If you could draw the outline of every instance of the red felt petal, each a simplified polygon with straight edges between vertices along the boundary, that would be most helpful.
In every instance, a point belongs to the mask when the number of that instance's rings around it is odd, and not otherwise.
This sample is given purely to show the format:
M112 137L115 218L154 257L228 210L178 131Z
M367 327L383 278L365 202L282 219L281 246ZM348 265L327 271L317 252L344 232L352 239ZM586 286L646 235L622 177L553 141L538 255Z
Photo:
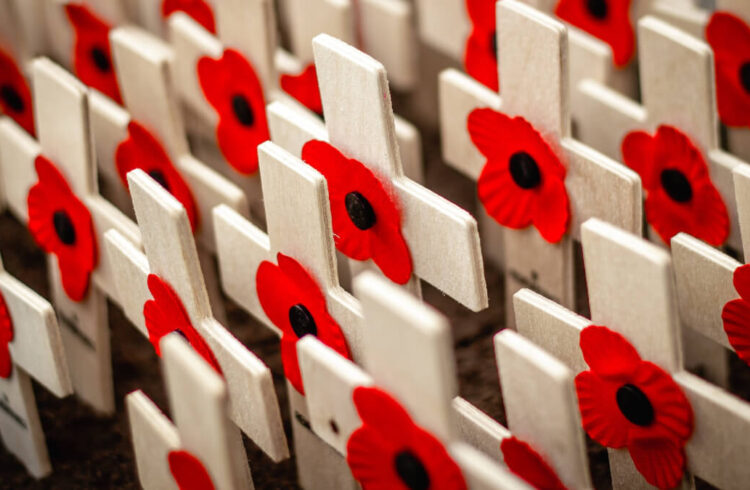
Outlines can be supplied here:
M689 223L688 233L716 247L720 246L727 240L730 230L730 222L728 211L721 195L710 180L706 179L701 183L696 185L692 206L694 217Z
M288 310L294 304L283 294L294 287L287 277L278 266L268 261L263 261L258 268L256 275L256 290L262 308L273 324L285 331L290 331L288 316Z
M729 12L715 11L712 15L706 27L706 39L713 49L718 52L744 53L750 51L750 30L743 20Z
M575 383L582 420L582 424L588 435L593 439L606 447L621 448L628 443L629 423L619 410L616 401L616 391L621 385L606 381L591 371L585 371L578 374L575 379Z
M496 24L495 0L465 0L467 13L473 25L477 28L481 28L487 31L494 31Z
M737 292L743 299L750 300L750 264L745 264L736 268L733 274L733 284Z
M634 131L627 134L622 143L621 147L624 163L641 176L642 186L647 189L651 189L658 185L658 174L655 169L653 164L654 156L654 144L652 136L643 131Z
M491 41L493 32L481 30L474 30L467 40L464 55L464 65L466 73L493 91L499 91L499 82L498 61Z
M374 232L371 240L372 252L372 257L375 263L387 278L398 284L406 284L412 276L412 262L408 246L403 237L401 230L389 225L377 226L377 232Z
M750 365L750 304L743 299L737 299L729 302L723 307L722 314L723 326L728 339L730 343L739 356L746 364Z
M0 111L10 117L31 135L35 135L32 101L31 93L28 85L20 69L12 57L7 53L0 49L0 86L3 90L0 94Z
M565 487L549 464L533 449L526 443L514 437L511 437L503 439L500 447L503 454L503 458L508 469L532 486L538 489L561 490L565 490Z
M281 88L309 109L322 116L323 112L322 102L316 73L315 64L309 64L302 72L296 75L285 74L281 76L280 81Z
M171 473L180 490L213 490L214 486L210 476L200 460L190 453L184 450L170 451L168 455L168 462Z
M162 17L166 19L171 14L177 12L184 12L214 35L216 33L214 16L211 8L204 0L163 0L161 9Z
M513 137L509 133L513 125L511 118L504 114L488 108L480 108L472 111L467 118L467 127L471 140L483 155L489 158L506 159L509 154L507 149L504 148L502 142L505 137L506 140Z
M669 374L658 366L645 360L640 365L631 381L636 386L646 395L653 407L655 416L652 424L647 427L633 427L630 435L631 439L643 437L660 437L664 435L676 441L683 442L689 438L693 430L693 414L691 406L682 390Z
M594 373L610 381L623 381L632 376L640 365L641 359L634 347L621 335L603 326L592 326L584 328L580 335L580 345L584 359Z
M325 298L318 284L310 273L298 262L292 258L279 252L277 255L277 261L280 269L286 277L289 282L303 295L305 304L309 304L317 308L325 308Z
M567 231L570 221L570 209L567 191L563 182L557 179L550 178L550 184L543 184L543 189L538 195L536 202L536 207L533 217L533 223L545 240L551 243L558 243Z
M13 363L9 349L9 343L14 339L13 325L9 310L2 294L0 294L0 378L7 378L11 375Z
M0 344L0 378L6 379L9 378L12 372L13 363L8 346L8 344Z
M684 452L682 447L669 439L646 439L633 444L628 447L632 459L637 469L650 484L662 489L668 489L675 488L679 483L685 471L686 461Z
M503 164L491 159L485 166L478 180L477 186L478 196L488 214L500 224L507 227L515 229L525 228L532 223L535 200L534 192L522 189L514 182L507 168L507 162Z
M339 196L343 199L343 191L349 180L347 174L344 170L347 166L347 159L340 151L330 144L324 141L318 140L310 140L302 147L301 159L321 173L327 180L329 194L333 200L334 196Z
M741 127L750 126L750 94L744 89L739 80L739 68L736 61L732 60L728 62L726 67L721 65L722 60L716 59L716 85L717 107L721 122L730 127ZM750 61L750 53L747 54L748 61Z
M357 387L353 393L353 400L359 415L364 425L371 426L379 431L380 436L388 440L398 441L409 437L415 426L406 410L388 393L378 388L372 387Z
M63 289L71 300L78 302L84 299L88 290L90 277L90 270L83 269L80 264L70 260L63 260L58 254L58 265Z
M300 394L305 395L305 392L301 375L296 347L298 338L294 335L284 335L281 340L281 357L285 376L289 382Z
M364 425L352 433L347 442L347 462L355 479L367 490L389 490L402 485L394 469L393 459L395 455L394 444L379 435L377 428Z

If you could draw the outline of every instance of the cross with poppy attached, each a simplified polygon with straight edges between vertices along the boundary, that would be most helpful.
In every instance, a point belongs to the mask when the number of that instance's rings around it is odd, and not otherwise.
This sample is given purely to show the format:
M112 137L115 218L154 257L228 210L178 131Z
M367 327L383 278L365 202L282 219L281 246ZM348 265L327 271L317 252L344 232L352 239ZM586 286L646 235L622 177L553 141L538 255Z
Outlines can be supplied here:
M307 413L313 433L336 451L312 452L306 440L300 439L297 445L298 466L303 486L312 485L324 474L323 465L348 487L377 488L435 488L458 489L465 488L481 475L492 475L485 483L490 488L526 488L521 481L513 477L488 456L460 442L457 436L452 403L457 394L457 386L450 328L445 318L409 294L373 272L365 272L355 279L355 291L362 304L366 325L362 330L362 357L364 368L360 368L310 335L299 341L297 347L302 375L307 391Z
M716 366L708 358L709 364L702 367L711 377L711 381L723 386L728 384L728 363L724 348L735 351L744 362L750 364L750 313L747 309L747 302L750 298L750 290L745 289L750 283L750 266L744 264L690 235L681 233L672 238L671 248L675 274L675 281L680 310L680 316L684 326L698 332L710 340L717 350L713 354ZM746 258L750 253L750 166L741 165L734 168L734 179L738 217Z
M505 268L507 305L515 291L522 287L530 287L570 307L575 304L573 241L580 239L580 224L593 215L637 233L641 232L642 220L640 182L636 174L571 137L568 98L567 30L563 25L535 9L514 0L505 0L497 4L501 96L456 70L445 70L440 76L441 133L444 159L453 167L477 181L478 196L486 215L483 230L488 257ZM508 307L508 323L512 324L513 318ZM501 239L504 247L495 246Z
M61 334L53 308L46 300L5 271L0 261L0 440L5 443L5 447L19 459L34 478L41 478L52 472L43 431L36 405L31 379L35 379L57 397L65 397L73 392Z
M681 336L671 260L666 250L604 222L593 219L582 226L583 250L592 320L588 320L538 296L519 296L516 304L518 332L560 359L576 373L576 390L584 428L591 438L610 449L610 468L614 488L629 488L647 483L660 488L687 487L693 475L719 488L740 488L750 477L745 455L750 448L750 404L685 371L682 363Z
M117 301L119 294L115 286L110 262L100 249L104 232L115 227L137 247L141 241L136 225L99 195L89 129L87 88L70 74L47 59L36 59L31 66L38 143L8 119L0 123L1 160L14 162L12 169L4 167L3 179L8 208L16 218L25 223L39 245L48 255L50 280L54 304L63 327L62 331L75 390L79 397L101 412L110 413L114 408L106 298Z
M585 81L579 86L581 111L586 115L578 122L577 131L581 140L614 158L620 159L641 176L645 197L645 216L650 228L648 237L666 244L679 232L686 232L714 246L726 245L735 249L740 248L732 173L733 168L745 163L719 148L713 55L709 45L656 18L646 17L638 22L640 78L642 105L592 81Z
M404 175L394 132L394 121L386 74L382 64L343 42L323 34L314 39L315 57L324 108L328 107L325 132L297 118L272 116L272 140L292 152L300 151L302 160L323 174L327 181L334 238L337 250L351 259L350 264L354 270L374 265L393 281L419 292L419 279L426 281L468 308L477 311L487 307L487 296L476 221L469 213L420 185Z
M251 489L253 484L241 435L229 418L229 401L225 381L206 360L197 353L184 338L177 334L169 334L160 341L162 356L162 369L173 422L169 420L146 394L139 390L129 393L125 399L139 480L144 489L194 489L198 490Z
M194 349L226 379L230 408L230 416L245 434L276 462L289 456L275 392L269 368L213 317L188 217L184 207L156 181L141 170L134 170L127 174L136 215L143 238L145 254L136 249L115 230L108 233L103 245L115 269L122 307L126 316L151 343L159 355L159 339L174 331L182 333Z

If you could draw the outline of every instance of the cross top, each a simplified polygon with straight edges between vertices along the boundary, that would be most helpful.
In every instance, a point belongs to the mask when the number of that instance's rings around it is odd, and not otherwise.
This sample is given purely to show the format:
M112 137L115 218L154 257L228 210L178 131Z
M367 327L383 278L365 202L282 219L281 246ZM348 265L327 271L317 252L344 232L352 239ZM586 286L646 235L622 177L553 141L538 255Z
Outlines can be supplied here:
M137 219L142 232L145 254L138 251L114 230L107 233L105 247L116 269L122 305L127 317L156 347L160 338L175 329L180 329L186 334L192 346L222 372L227 381L230 400L230 414L236 424L274 460L284 459L288 454L276 398L268 368L221 325L212 315L196 249L185 210L175 198L141 170L134 170L127 175ZM162 312L162 320L148 312L153 299L154 306ZM186 317L184 322L177 321L180 310ZM163 288L173 293L159 293ZM165 284L160 289L156 283Z
M138 390L127 395L126 400L139 478L142 485L148 488L165 488L190 485L211 485L215 488L238 489L252 489L252 481L240 433L228 418L228 397L224 380L179 335L169 334L161 340L163 371L174 424L169 420L143 392Z
M354 238L347 247L337 240L338 249L347 255L363 260L372 257L382 270L384 259L399 262L398 274L385 273L402 284L407 277L413 285L416 278L424 279L469 308L476 310L486 307L487 299L475 220L466 212L404 176L396 139L394 121L385 69L379 62L352 47L325 34L315 37L313 45L322 101L326 118L327 138L323 138L323 129L283 115L278 109L270 111L272 140L291 151L298 151L301 142L305 141L301 153L305 161L325 174L332 202L343 200L346 192L357 192L367 201L362 206L372 208L376 219L388 226L396 237L388 253L380 254L373 249L369 254L355 253L349 248L360 246ZM335 233L342 241L357 236L355 225L374 240L382 239L380 231L363 223L358 226L343 205L334 205L332 212ZM370 182L369 186L384 189L378 195L341 183L358 175ZM349 226L350 232L343 232L339 226ZM440 264L434 263L437 256L441 257ZM388 214L389 206L395 209Z

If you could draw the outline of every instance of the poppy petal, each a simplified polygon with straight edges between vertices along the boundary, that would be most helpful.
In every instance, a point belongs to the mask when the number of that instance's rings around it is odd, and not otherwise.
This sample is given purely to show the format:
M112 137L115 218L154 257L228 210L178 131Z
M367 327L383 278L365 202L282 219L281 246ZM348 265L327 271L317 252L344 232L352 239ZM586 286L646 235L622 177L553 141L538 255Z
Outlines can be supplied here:
M569 226L570 216L570 210L567 192L563 182L555 179L549 179L553 182L545 186L544 190L540 192L536 202L536 208L533 218L533 224L539 231L542 237L549 243L558 243L564 236Z
M28 84L16 62L8 53L0 49L0 111L10 117L31 135L35 136L34 118L33 113L31 92Z
M733 276L733 284L737 292L743 299L750 300L750 264L743 264L735 269Z
M624 380L633 375L641 362L641 358L635 349L622 335L603 326L591 325L582 330L580 336L580 345L585 361L594 373L608 380L615 381Z
M686 461L684 452L681 446L668 439L652 439L639 441L628 447L630 455L637 469L651 485L665 489L677 487L685 471Z
M215 488L210 476L200 460L190 453L183 450L170 451L168 455L168 462L170 471L174 480L177 484L180 490L212 490Z
M550 465L533 449L526 443L515 437L504 438L500 445L505 465L515 474L535 488L541 489L558 490L565 490L565 487Z
M178 12L184 12L192 18L212 34L216 34L215 21L211 7L203 0L163 0L161 9L163 18L166 19L173 13Z
M317 77L315 65L310 63L302 72L296 75L285 74L281 76L280 81L281 88L306 107L319 115L323 114L322 102Z
M408 246L403 237L400 230L388 225L380 226L377 234L373 234L371 242L373 260L386 277L398 284L406 284L412 276L412 262Z
M606 447L619 448L625 447L628 441L629 424L619 410L616 401L616 391L619 385L604 380L591 371L585 371L578 374L575 379L575 383L583 426L589 436L593 439Z
M735 299L725 304L722 311L722 317L724 330L731 345L738 355L746 364L750 365L750 304L743 299Z

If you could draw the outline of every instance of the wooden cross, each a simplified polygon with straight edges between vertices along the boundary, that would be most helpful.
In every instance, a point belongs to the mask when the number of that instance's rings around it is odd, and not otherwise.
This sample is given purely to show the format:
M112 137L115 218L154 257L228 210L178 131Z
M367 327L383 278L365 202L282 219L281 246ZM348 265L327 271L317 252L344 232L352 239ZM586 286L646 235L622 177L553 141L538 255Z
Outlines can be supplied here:
M567 234L557 243L549 243L532 227L519 230L498 227L497 222L482 211L486 254L492 260L505 268L507 305L513 293L521 287L529 287L570 307L575 304L573 240L580 240L580 224L590 217L599 217L637 233L641 233L642 213L640 181L636 174L571 137L568 104L567 30L564 26L530 7L514 0L504 0L497 5L501 97L469 77L455 70L446 70L440 76L440 97L441 129L444 159L452 166L473 179L478 179L488 159L475 146L467 129L468 116L476 109L489 107L511 116L521 116L532 125L560 158L567 171L565 182L571 215ZM508 308L507 322L513 324L513 317Z
M115 228L136 247L140 246L140 234L135 224L99 195L89 129L87 89L70 74L47 59L38 59L31 64L36 128L38 143L8 119L0 122L1 160L14 163L12 170L4 169L2 178L8 208L19 221L26 223L28 219L27 197L29 190L38 178L33 168L37 157L43 156L50 160L64 176L73 192L85 205L91 214L96 242L101 247L104 242L103 235L109 228ZM68 356L73 384L77 395L100 412L111 413L114 409L106 297L117 301L119 294L108 258L99 247L97 257L98 264L92 273L88 293L81 301L72 301L63 289L57 260L53 254L47 255L53 300L62 326L62 336Z
M11 52L16 59L26 61L43 52L47 46L46 30L39 20L43 14L43 3L39 0L1 0L0 7L0 48Z
M625 135L634 130L655 130L658 125L671 125L687 135L698 148L709 166L711 179L721 195L729 213L730 231L726 244L736 250L741 249L735 207L735 198L731 175L732 169L743 162L719 148L712 51L707 44L654 17L645 17L638 24L640 75L643 106L593 81L583 81L578 88L581 93L577 101L583 115L578 122L577 131L582 141L616 159L622 159L621 146Z
M578 345L581 331L590 325L603 325L625 337L645 360L651 361L668 372L686 396L692 408L694 423L693 431L685 446L688 472L720 488L736 488L750 476L743 454L749 449L744 436L750 432L750 405L719 388L683 370L677 300L673 285L672 265L668 251L602 221L592 219L582 226L583 249L592 319L583 318L550 301L528 291L519 292L515 299L518 332L557 357L577 373L587 368ZM628 488L646 485L625 449L610 449L610 466L614 488ZM735 441L731 450L726 450L728 437ZM686 474L683 485L690 481L690 474Z
M292 115L281 107L272 105L269 109L272 140L300 157L303 144L315 139L328 141L347 157L359 161L391 188L401 211L401 230L410 252L413 270L410 286L416 286L419 278L428 282L470 309L477 311L486 307L487 299L476 222L467 212L404 176L394 132L393 115L385 70L382 64L343 42L324 34L314 40L315 59L326 120L326 131Z
M7 449L19 459L34 478L41 478L49 474L52 470L35 400L31 379L35 379L57 397L64 397L74 392L68 369L60 331L52 306L39 295L5 271L0 261L0 314L2 345L4 361L0 378L0 437Z
M137 219L143 238L145 254L137 250L115 230L107 234L104 246L115 269L122 307L127 317L143 335L150 338L153 334L146 323L144 305L154 294L149 285L149 276L154 275L169 285L179 299L192 325L212 350L227 382L231 418L255 443L276 462L289 456L270 370L262 362L213 317L190 225L184 207L154 180L141 170L134 170L127 175Z
M139 480L143 488L167 489L190 486L198 489L208 481L217 489L252 489L253 484L241 435L229 419L228 396L225 380L177 334L170 334L161 340L162 365L173 422L166 417L146 394L139 390L132 392L125 397Z

